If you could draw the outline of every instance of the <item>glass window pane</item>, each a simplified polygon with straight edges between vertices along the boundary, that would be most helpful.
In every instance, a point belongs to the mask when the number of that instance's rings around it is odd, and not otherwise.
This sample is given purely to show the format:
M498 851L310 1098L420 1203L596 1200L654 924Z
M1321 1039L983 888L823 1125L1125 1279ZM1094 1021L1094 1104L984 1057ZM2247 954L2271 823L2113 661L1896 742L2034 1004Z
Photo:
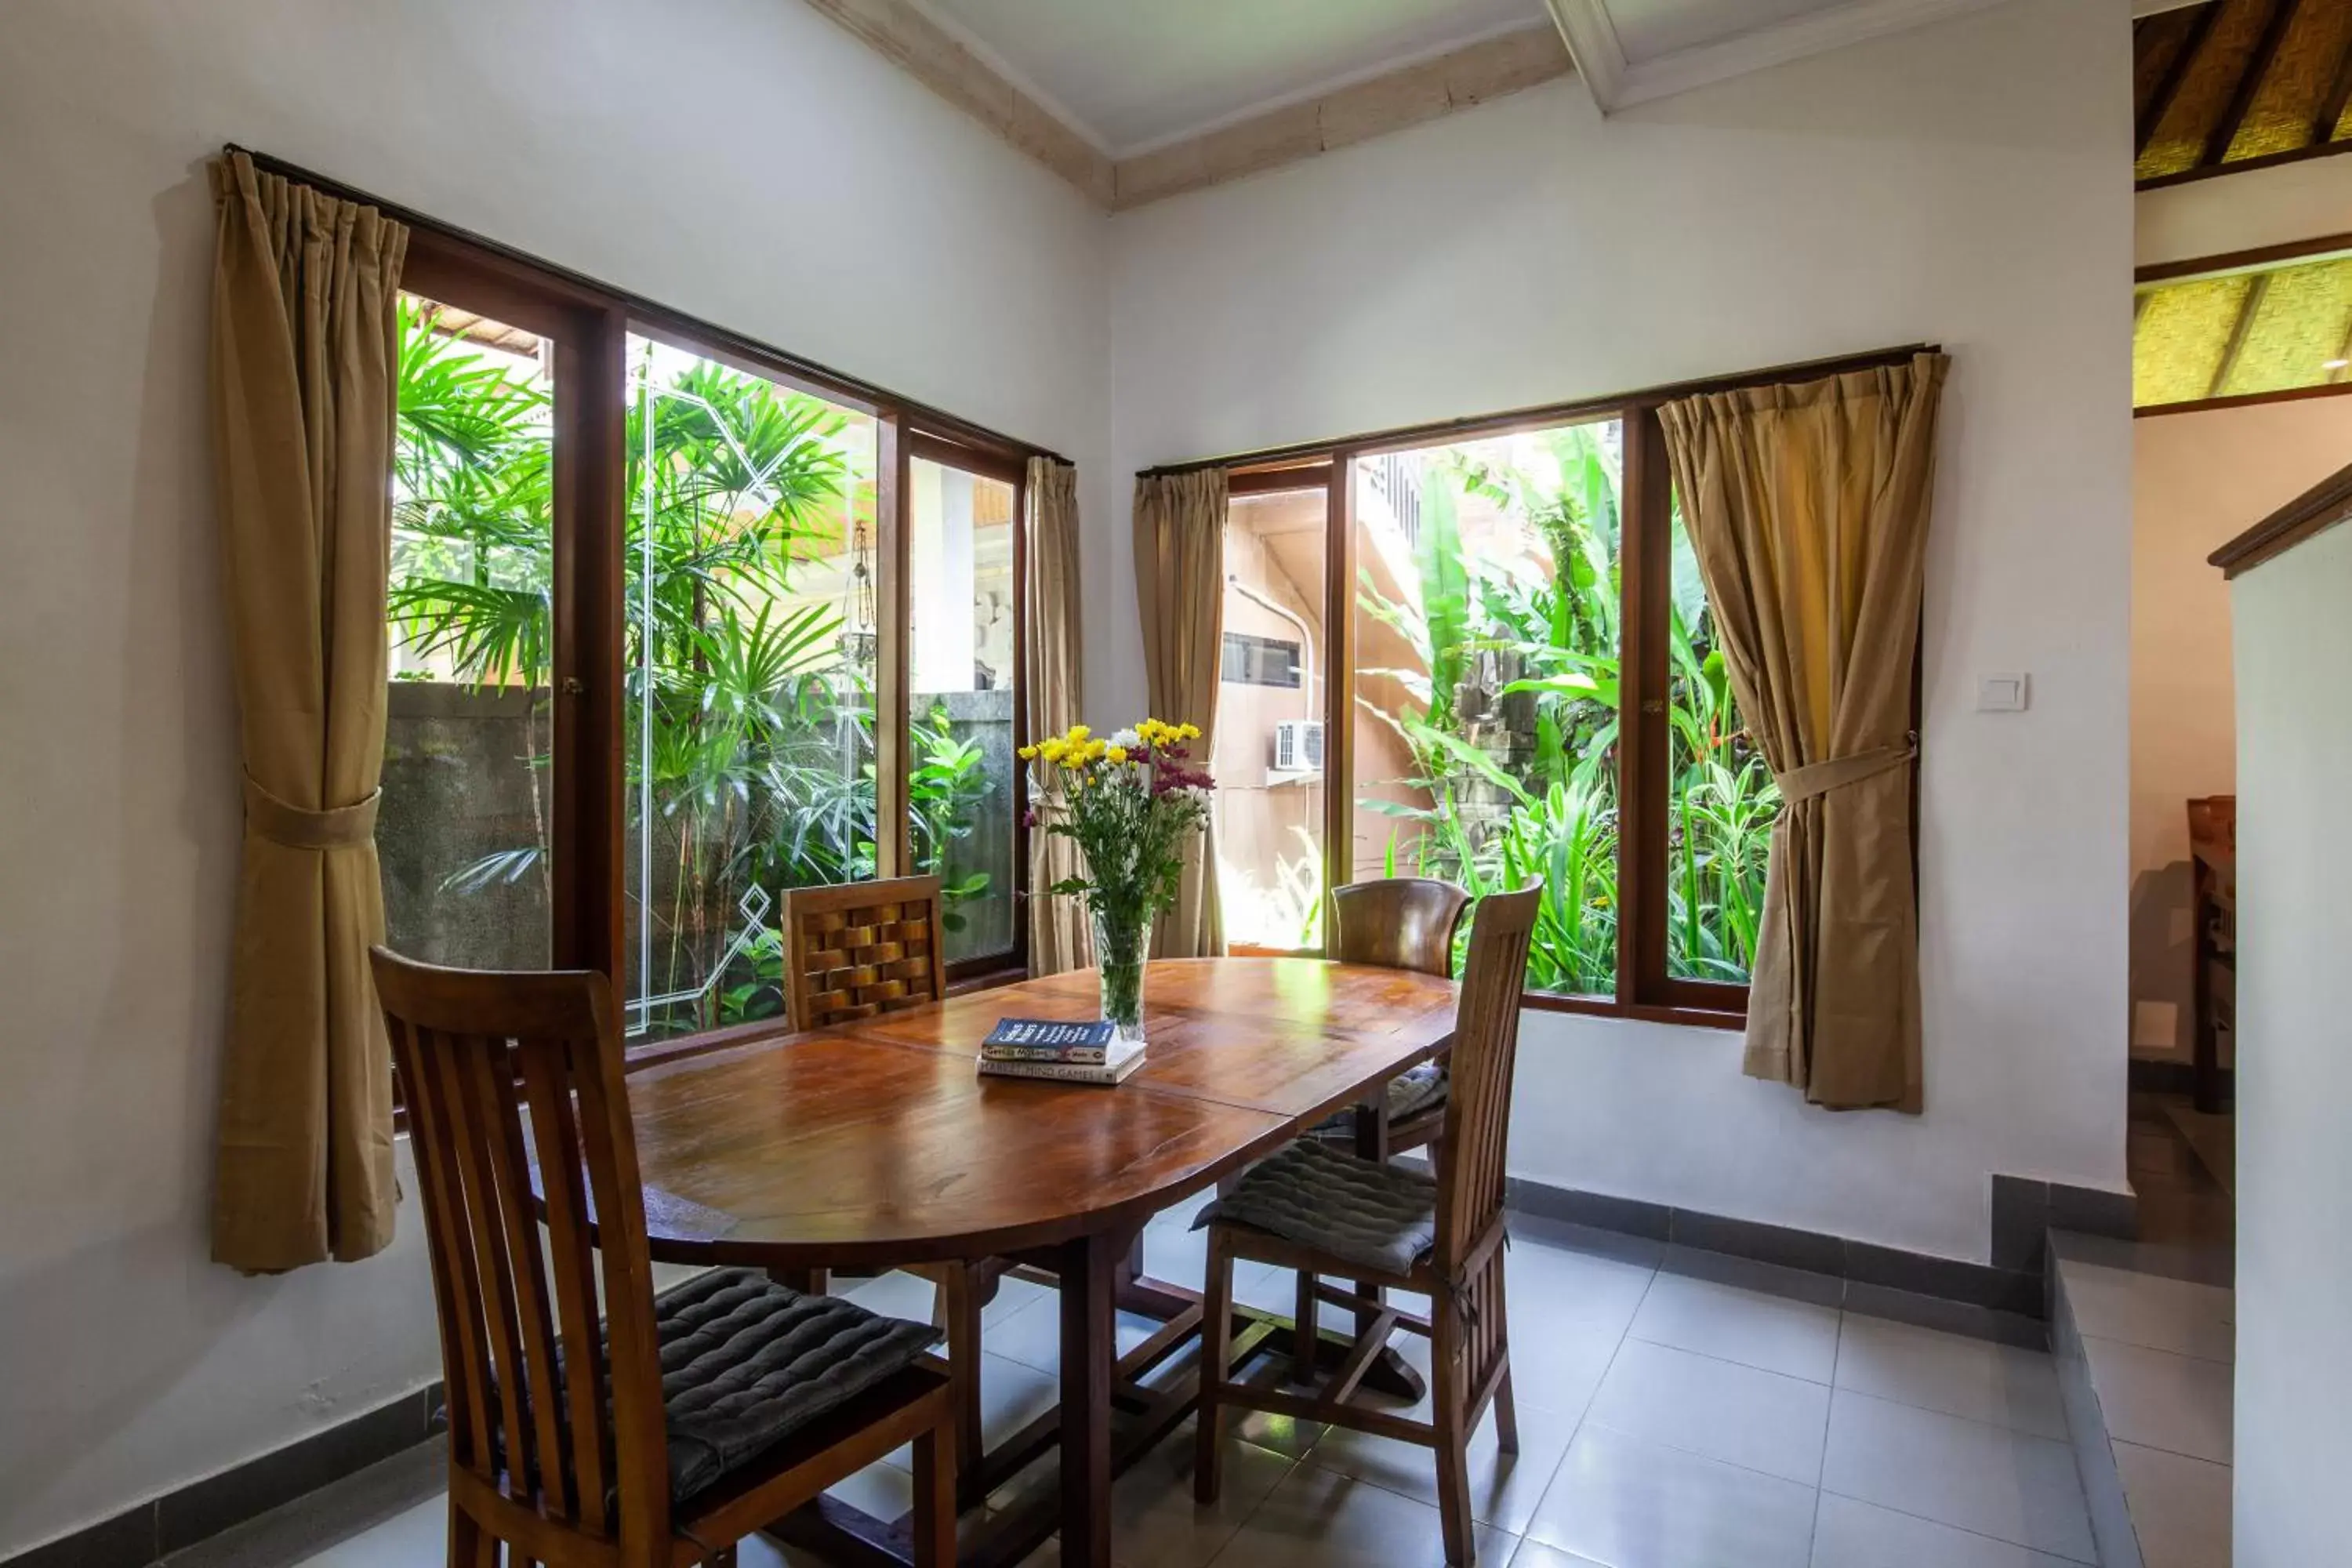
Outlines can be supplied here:
M631 335L626 421L625 652L627 1034L637 1044L782 1014L780 905L787 889L872 878L875 868L874 715L877 425L870 416L664 342Z
M1609 420L1360 459L1356 466L1358 581L1353 876L1428 875L1460 883L1475 897L1538 881L1545 895L1529 961L1528 988L1570 994L1610 994L1616 972L1617 773L1622 426Z
M1676 496L1672 513L1672 615L1670 633L1668 972L1672 977L1746 984L1752 970L1772 828L1781 808L1779 792L1740 716L1716 640L1715 625Z
M1219 785L1213 796L1219 896L1227 944L1289 951L1320 946L1325 785L1322 741L1328 667L1324 632L1328 489L1234 497L1229 504L1225 531L1224 637L1211 770Z
M389 945L418 960L474 968L535 969L549 964L550 585L551 581L551 353L536 335L410 294L402 298L388 609L389 691L378 838Z
M941 877L947 962L1012 953L1015 936L1015 826L1013 786L1016 648L1013 615L1014 486L921 458L910 462L910 849L916 872Z

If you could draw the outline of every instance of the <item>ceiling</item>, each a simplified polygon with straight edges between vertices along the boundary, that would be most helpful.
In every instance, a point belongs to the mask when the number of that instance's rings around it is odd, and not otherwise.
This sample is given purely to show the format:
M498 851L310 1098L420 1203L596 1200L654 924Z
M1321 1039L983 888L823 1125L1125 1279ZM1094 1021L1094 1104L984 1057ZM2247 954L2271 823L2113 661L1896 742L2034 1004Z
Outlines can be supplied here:
M1604 112L1980 7L1999 0L906 0L970 49L982 62L1109 158L1132 156L1517 29L1555 22ZM2156 9L2180 0L2133 0L2136 9Z
M921 0L921 6L992 67L1109 155L1128 155L1403 64L1544 20L1543 0Z

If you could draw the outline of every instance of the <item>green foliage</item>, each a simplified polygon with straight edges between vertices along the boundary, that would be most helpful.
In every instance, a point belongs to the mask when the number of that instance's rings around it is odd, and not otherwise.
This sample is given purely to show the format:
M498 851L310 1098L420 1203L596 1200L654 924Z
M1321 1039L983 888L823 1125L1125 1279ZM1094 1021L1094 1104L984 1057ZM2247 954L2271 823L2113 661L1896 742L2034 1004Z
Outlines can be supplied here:
M631 977L643 994L697 988L724 963L729 979L654 1028L681 1030L781 1011L781 951L772 928L746 932L740 909L754 887L777 908L786 889L873 877L876 829L872 691L865 672L845 658L842 614L834 604L794 600L798 565L818 548L838 552L845 510L866 504L837 442L845 415L826 403L702 361L657 379L648 349L625 414L627 779L632 804L647 785L652 811L627 828L650 841L651 884L633 889L656 941L652 973ZM535 798L547 763L546 690L551 677L552 491L550 401L542 384L430 327L413 300L402 300L391 619L396 637L472 685L528 688L534 695L528 756ZM979 746L953 735L942 707L913 724L912 844L920 869L941 871L990 791ZM459 894L545 872L547 832L541 810L534 843L502 850L455 873L444 886ZM950 904L982 896L990 879L981 872L950 880Z
M1414 667L1389 671L1411 700L1394 710L1365 706L1401 737L1413 763L1404 783L1423 805L1364 798L1358 805L1401 819L1384 851L1388 875L1405 870L1458 880L1475 897L1538 881L1544 891L1529 961L1532 989L1601 994L1613 989L1617 947L1619 818L1615 763L1620 699L1621 524L1616 459L1599 426L1576 426L1547 433L1548 468L1537 473L1486 462L1475 448L1440 454L1424 473L1415 595L1391 601L1365 578L1358 600L1363 612L1395 629L1414 651ZM1739 724L1687 542L1677 525L1670 657L1669 973L1685 977L1741 981L1752 963L1777 789ZM1546 544L1550 568L1465 550L1460 521L1463 502L1474 495L1520 520Z

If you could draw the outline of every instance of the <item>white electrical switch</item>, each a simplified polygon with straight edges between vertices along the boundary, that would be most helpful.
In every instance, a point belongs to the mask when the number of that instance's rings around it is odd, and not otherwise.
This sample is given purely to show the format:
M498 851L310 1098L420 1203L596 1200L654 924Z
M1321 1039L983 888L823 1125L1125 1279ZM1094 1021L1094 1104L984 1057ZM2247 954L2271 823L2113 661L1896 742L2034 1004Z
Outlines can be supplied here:
M2021 711L2027 709L2029 697L2029 677L2024 673L1996 673L1980 678L1977 709L1980 711Z

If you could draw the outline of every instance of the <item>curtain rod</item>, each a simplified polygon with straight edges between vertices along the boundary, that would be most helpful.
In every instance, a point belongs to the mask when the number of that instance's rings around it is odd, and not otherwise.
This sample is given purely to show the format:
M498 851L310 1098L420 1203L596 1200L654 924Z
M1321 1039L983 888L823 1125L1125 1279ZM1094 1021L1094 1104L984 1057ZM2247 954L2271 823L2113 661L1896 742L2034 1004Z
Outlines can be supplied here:
M911 416L915 423L946 434L1067 465L1071 461L1052 449L989 428L766 342L534 255L500 241L433 217L335 178L232 142L224 143L224 153L244 153L257 169L311 187L338 199L370 206L404 225L476 247L550 276L572 288L601 296L626 310L726 347L746 350L810 381L830 384Z
M1157 478L1215 468L1260 468L1327 459L1341 450L1393 449L1554 421L1562 422L1706 394L1732 391L1791 380L1820 380L1834 375L1904 363L1919 354L1941 353L1940 344L1916 343L1577 400L1405 426L1319 441L1296 443L1138 470L1138 478Z

